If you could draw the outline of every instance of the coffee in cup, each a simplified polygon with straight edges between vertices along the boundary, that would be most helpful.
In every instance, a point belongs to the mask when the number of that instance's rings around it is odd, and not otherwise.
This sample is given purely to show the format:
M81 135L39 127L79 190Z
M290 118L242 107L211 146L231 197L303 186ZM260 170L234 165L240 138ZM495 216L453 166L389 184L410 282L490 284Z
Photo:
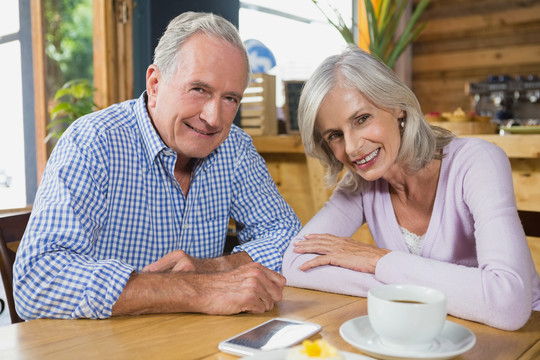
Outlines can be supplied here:
M446 297L444 293L438 290L426 287L414 285L385 285L378 287L368 290L368 316L371 326L380 339L382 345L392 348L406 350L421 350L429 348L433 343L434 339L440 334L444 326L447 314L446 305Z

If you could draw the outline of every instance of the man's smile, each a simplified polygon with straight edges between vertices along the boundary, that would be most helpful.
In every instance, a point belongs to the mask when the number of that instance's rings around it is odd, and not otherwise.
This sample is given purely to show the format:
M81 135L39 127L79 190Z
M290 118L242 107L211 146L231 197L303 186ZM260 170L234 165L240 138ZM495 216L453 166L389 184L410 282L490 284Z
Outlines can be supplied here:
M186 123L186 127L187 126L191 129L200 134L209 136L212 135L216 134L218 132L205 132L194 127Z

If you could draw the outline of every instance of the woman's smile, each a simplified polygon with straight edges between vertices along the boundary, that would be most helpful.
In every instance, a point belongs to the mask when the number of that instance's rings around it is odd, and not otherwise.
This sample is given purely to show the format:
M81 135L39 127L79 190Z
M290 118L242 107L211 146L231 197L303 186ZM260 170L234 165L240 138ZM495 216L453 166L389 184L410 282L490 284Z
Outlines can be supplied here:
M377 149L363 157L363 158L353 161L353 163L360 167L364 168L369 166L375 162L381 148L377 148Z

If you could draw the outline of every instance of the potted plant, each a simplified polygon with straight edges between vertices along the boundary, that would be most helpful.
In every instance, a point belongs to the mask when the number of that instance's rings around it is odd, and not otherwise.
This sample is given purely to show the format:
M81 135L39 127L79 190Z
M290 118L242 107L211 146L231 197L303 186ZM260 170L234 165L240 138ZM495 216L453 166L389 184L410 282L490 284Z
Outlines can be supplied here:
M95 89L88 79L75 79L65 83L55 94L54 99L57 103L51 111L50 116L51 121L47 126L48 133L44 141L49 143L52 139L56 140L60 137L70 124L80 117L96 110L97 106L94 102L94 95Z
M371 54L381 59L388 67L392 68L399 57L406 48L410 44L417 38L426 25L426 22L419 23L418 20L431 0L421 0L416 7L413 13L407 23L403 32L397 35L397 29L407 6L410 0L359 0L359 4L363 2L365 10L367 22L367 30L368 34L360 34L360 36L367 37L366 42L370 44L368 49ZM347 43L355 43L353 31L347 25L338 10L329 3L323 4L318 0L311 0L323 14L330 23L333 26L339 31ZM353 23L353 29L358 29L357 25Z

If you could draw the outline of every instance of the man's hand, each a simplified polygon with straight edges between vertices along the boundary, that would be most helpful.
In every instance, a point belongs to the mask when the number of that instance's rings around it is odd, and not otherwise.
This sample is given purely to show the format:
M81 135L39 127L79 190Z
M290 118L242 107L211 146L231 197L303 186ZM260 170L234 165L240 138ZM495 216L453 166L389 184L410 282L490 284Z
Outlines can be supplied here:
M143 273L146 272L161 273L168 272L197 272L197 262L203 261L187 255L183 250L178 250L170 253L166 255L157 261L146 266L142 270Z
M272 309L282 298L282 291L286 281L283 276L257 263L251 262L228 272L208 273L148 273L133 274L112 309L112 315L127 315L157 313L186 312L195 312L219 315L226 315L244 312L259 314Z
M244 312L260 314L272 309L276 303L282 299L282 291L286 281L283 276L266 268L260 264L252 262L241 266L229 272L206 275L199 275L197 281L192 284L196 294L193 298L194 311L218 315L226 315Z
M164 273L187 272L208 273L229 271L242 265L252 262L251 258L246 252L241 252L230 255L208 259L201 259L193 257L180 250L176 250L166 255L157 261L146 266L142 270L143 273Z

